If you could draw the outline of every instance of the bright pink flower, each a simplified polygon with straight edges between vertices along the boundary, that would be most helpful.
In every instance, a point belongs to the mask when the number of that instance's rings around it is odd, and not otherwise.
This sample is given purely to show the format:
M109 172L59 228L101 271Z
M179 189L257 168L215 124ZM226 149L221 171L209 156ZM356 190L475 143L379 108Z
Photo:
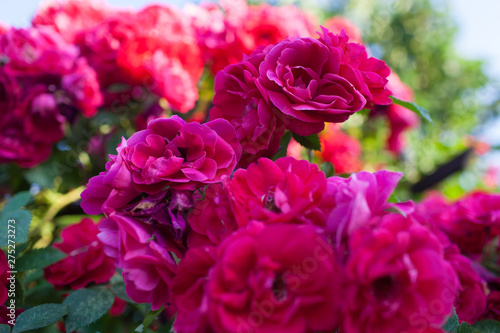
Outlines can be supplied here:
M346 18L341 16L335 16L326 20L323 24L324 27L330 31L335 34L340 34L343 29L348 36L351 42L356 43L362 44L362 34L360 29L352 22Z
M217 73L215 80L215 95L213 100L214 106L210 112L210 119L223 118L229 120L236 130L237 139L241 143L243 152L239 165L244 168L261 157L271 157L279 149L280 139L284 132L285 126L282 117L274 112L269 104L264 99L256 84L256 80L259 76L258 67L265 55L265 50L259 50L239 63L227 66L224 70Z
M90 218L84 218L79 223L66 227L61 233L62 241L52 245L68 255L66 258L44 269L45 279L59 289L67 286L73 289L81 289L93 282L98 284L107 282L113 275L115 271L114 260L104 253L103 244L98 240L97 235L99 232L96 224Z
M461 254L457 246L454 244L446 248L445 253L445 259L452 265L458 276L460 282L456 301L454 305L458 316L461 321L465 321L472 324L479 320L486 309L487 297L485 293L486 289L486 285L485 283L476 272L471 265L471 260Z
M322 160L330 162L334 167L336 174L350 173L360 171L361 167L361 145L359 141L341 130L338 126L331 124L327 124L324 131L319 134L322 148L320 153Z
M208 247L200 247L189 250L186 257L180 264L178 274L173 282L174 301L179 310L175 326L176 331L183 332L283 332L334 331L338 322L339 291L338 287L342 274L334 258L333 251L314 226L279 224L267 226L254 222L247 228L240 230L224 240L215 251Z
M388 78L391 69L382 61L373 57L368 57L365 46L355 43L350 43L348 35L342 32L337 36L322 27L323 33L319 40L329 47L329 49L336 52L340 49L345 56L345 60L351 67L355 69L356 79L351 77L349 78L366 99L367 106L372 107L373 104L382 105L389 105L393 101L389 98L391 91L387 88ZM362 81L359 86L355 84L358 80Z
M92 28L114 12L105 3L98 0L67 0L63 2L57 1L45 2L37 11L32 21L33 26L49 26L53 28L68 42L72 43L78 33L88 28Z
M0 250L0 304L3 304L8 298L8 292L7 288L8 282L7 278L10 277L10 274L6 272L11 271L11 270L8 264L7 258L4 252Z
M106 166L107 171L90 180L87 188L82 194L82 207L88 214L95 214L102 211L107 213L128 203L141 192L152 194L158 193L168 186L174 189L188 189L193 190L205 184L221 182L222 177L231 175L241 155L241 147L236 140L234 128L226 120L218 119L204 124L196 123L185 123L179 116L174 116L168 119L164 118L151 121L148 125L148 129L136 133L127 140L123 140L121 144L117 149L118 155L110 155L112 160Z
M442 245L430 230L398 214L391 214L383 217L375 228L366 227L356 230L349 240L349 253L346 264L346 281L344 297L346 301L344 308L344 321L343 326L346 333L367 333L404 332L413 328L423 330L428 327L440 327L452 311L459 281L451 265L445 260Z
M335 235L335 241L339 247L345 237L350 235L358 229L374 224L384 215L388 213L388 209L392 208L396 208L406 213L410 213L413 209L413 203L407 202L397 204L389 203L388 200L393 192L402 176L402 173L391 172L386 170L381 170L374 173L365 172L365 171L354 174L347 179L339 177L332 177L327 180L333 189L335 204L328 217L327 222L327 229Z
M451 241L457 244L463 253L474 256L480 255L485 245L495 237L500 234L500 195L477 192L467 195L451 205L441 221L443 230L447 233Z
M360 90L363 86L361 73L346 62L343 50L339 47L333 47L320 41L308 37L282 41L270 48L259 68L260 76L257 82L267 101L271 103L284 114L286 127L293 132L303 136L318 133L324 128L324 122L342 122L348 119L350 115L362 109L367 101Z
M0 22L0 34L3 34L8 31L9 27L5 24L2 22Z
M128 296L137 303L150 303L155 310L168 303L170 299L170 283L178 267L171 253L152 238L155 234L152 226L134 218L116 213L112 213L109 218L102 221L99 226L100 233L99 238L105 245L106 253L116 259L116 266L122 270Z
M316 165L304 160L296 160L291 157L283 157L274 162L263 157L246 169L239 169L234 172L232 180L226 180L226 185L237 222L241 226L247 225L250 220L257 220L267 223L286 222L324 226L329 212L334 205L332 189L328 185L325 175Z
M204 191L203 197L199 196L195 202L194 209L189 213L188 218L189 224L192 229L188 237L188 248L204 245L217 245L232 232L237 228L236 220L229 200L227 191L219 184L210 184Z

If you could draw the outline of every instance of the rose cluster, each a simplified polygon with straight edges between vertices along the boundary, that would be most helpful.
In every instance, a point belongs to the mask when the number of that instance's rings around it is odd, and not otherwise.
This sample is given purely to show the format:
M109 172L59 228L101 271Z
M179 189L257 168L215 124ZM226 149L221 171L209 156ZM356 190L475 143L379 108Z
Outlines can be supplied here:
M488 223L490 235L484 236L485 242L494 238L495 213L488 214L499 199L493 195L476 199L465 198L445 212L425 208L427 201L393 203L388 200L403 174L383 170L374 173L359 172L348 178L326 177L316 164L290 157L273 160L261 158L244 168L235 169L242 153L236 130L226 119L215 119L204 124L186 123L176 116L150 122L147 128L121 143L104 172L91 180L82 195L82 207L89 214L105 214L106 218L100 222L98 239L104 244L104 250L122 271L128 295L136 302L151 304L154 310L169 305L178 312L174 326L177 332L253 332L286 331L300 332L341 330L345 332L438 332L454 308L463 318L472 322L486 316L487 293L486 284L465 249L461 249L449 228L457 222L456 232L469 224ZM438 217L445 221L437 225Z
M279 147L280 139L286 129L301 136L316 134L323 130L325 122L342 123L354 113L364 108L371 108L375 105L391 105L390 90L386 87L390 70L384 62L368 56L364 45L349 42L349 38L343 31L336 35L323 28L319 39L307 38L291 38L266 47L259 48L239 63L228 66L217 74L215 81L214 107L210 112L210 119L225 118L237 129L238 140L242 142L243 154L240 166L246 166L260 157L269 157L275 154Z
M63 138L65 124L73 122L79 114L89 117L94 115L101 104L102 100L95 71L91 68L75 46L67 43L53 29L46 27L22 29L11 28L0 34L0 107L3 111L0 115L0 163L14 162L23 167L31 167L46 159L51 153L52 145Z

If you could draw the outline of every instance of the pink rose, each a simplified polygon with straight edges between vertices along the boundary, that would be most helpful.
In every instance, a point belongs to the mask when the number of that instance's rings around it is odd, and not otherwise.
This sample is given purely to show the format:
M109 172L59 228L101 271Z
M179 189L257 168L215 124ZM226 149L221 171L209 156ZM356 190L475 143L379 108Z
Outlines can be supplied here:
M254 223L225 239L215 251L208 247L195 248L187 252L186 258L179 265L178 273L173 282L174 301L179 310L174 326L177 332L275 332L282 331L291 332L334 331L338 322L339 292L338 288L342 273L334 258L333 251L314 226L282 224L265 226L259 223Z
M116 213L112 213L109 218L102 221L99 226L101 232L98 237L105 245L105 252L116 259L116 266L122 270L128 296L137 303L150 303L155 310L166 304L170 301L170 285L177 268L176 263L171 253L163 246L153 239L154 232L153 227L134 218Z
M3 57L7 57L9 60L2 68L5 72L13 75L26 77L39 75L42 73L46 75L63 75L72 72L78 53L78 49L73 45L68 44L56 33L50 27L39 27L41 28L19 29L10 28L5 34L0 35L0 53Z
M487 301L487 305L486 309L483 314L481 319L487 319L500 320L500 291L496 290L493 290L488 296Z
M62 260L45 268L44 273L45 279L59 289L68 286L72 289L79 289L84 287L93 282L98 284L107 282L113 275L115 271L113 258L106 255L103 249L103 244L97 239L98 230L97 226L90 218L84 218L79 223L66 227L61 233L62 242L52 244L56 248L69 255Z
M446 260L452 265L458 276L460 282L456 301L454 305L457 314L461 321L465 321L472 324L479 320L481 316L486 310L487 298L485 293L486 289L486 284L480 277L472 267L470 259L460 254L458 247L454 244L446 248L445 255Z
M374 224L384 215L388 213L388 209L392 208L396 208L408 214L413 211L413 206L412 202L406 202L395 204L387 202L402 176L402 173L391 172L386 170L381 170L374 173L363 171L352 175L347 179L339 177L332 177L327 180L333 189L335 205L331 210L326 222L327 230L335 235L335 239L337 246L341 245L346 236L352 235L355 230Z
M340 34L343 29L348 36L351 42L356 43L362 44L362 33L360 29L352 22L346 18L341 16L335 16L327 19L323 24L323 26L334 34Z
M300 135L309 135L320 132L324 127L324 122L342 122L348 119L350 115L362 109L366 103L366 99L358 89L361 87L361 73L345 61L345 56L341 48L332 48L317 40L310 38L300 38L289 40L285 40L270 48L259 68L260 76L257 82L266 99L280 110L284 115L287 128Z
M227 191L219 184L212 184L207 186L202 197L198 195L194 205L194 209L189 213L188 218L189 224L192 230L188 237L188 248L205 245L217 245L232 232L238 228L236 222Z
M214 105L210 112L210 119L222 118L229 120L236 130L237 139L241 143L243 152L239 165L244 168L261 157L271 157L279 149L280 139L284 132L285 128L282 116L273 112L272 108L264 99L256 84L256 80L259 75L257 67L265 56L265 50L256 53L237 64L227 66L224 70L217 73L215 80L215 93L213 101Z
M45 2L37 11L32 21L33 26L49 26L53 28L68 42L73 43L77 34L81 31L93 27L102 21L114 12L105 3L98 0L68 0L63 2L55 1Z
M328 185L325 175L316 165L304 160L297 160L291 157L283 157L274 162L263 157L246 169L239 169L235 171L231 180L226 180L226 185L238 225L245 226L251 219L268 223L286 222L324 226L329 212L334 205L332 189Z
M444 258L443 247L430 230L398 214L391 214L383 217L378 225L373 228L365 227L354 232L349 241L349 253L346 264L346 283L343 296L345 300L343 329L348 333L366 333L405 332L413 330L423 330L429 327L440 327L452 311L459 283L452 267Z
M87 188L82 194L82 208L88 213L109 212L126 204L141 192L152 194L158 193L168 186L174 189L188 189L193 190L205 184L221 182L222 177L231 175L241 155L241 147L236 140L234 128L226 120L218 119L204 124L194 123L185 123L179 116L174 116L168 119L164 118L151 121L148 125L148 129L136 133L127 140L123 140L117 150L118 155L109 155L112 159L106 166L107 171L90 180Z

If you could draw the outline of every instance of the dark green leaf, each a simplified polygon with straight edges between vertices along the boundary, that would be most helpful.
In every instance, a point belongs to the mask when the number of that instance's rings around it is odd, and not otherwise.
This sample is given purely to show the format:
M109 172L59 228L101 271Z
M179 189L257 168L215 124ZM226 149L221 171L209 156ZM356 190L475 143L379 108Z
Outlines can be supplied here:
M415 104L416 103L401 100L393 96L391 96L393 103L404 107L414 112L418 113L424 118L431 123L433 123L433 121L428 111L424 108Z
M114 297L113 294L106 290L81 289L72 293L65 299L63 303L68 306L68 316L65 322L66 328L68 332L71 332L84 327L94 322L103 316L111 307L114 301Z
M39 185L43 188L54 188L54 178L58 175L57 171L62 168L56 168L53 166L57 163L60 164L56 161L51 163L50 162L41 164L34 168L24 173L24 176L29 183L35 183Z
M500 322L498 321L487 319L488 320L484 320L476 322L473 326L475 330L476 331L482 333L496 333L500 332Z
M16 194L11 198L9 199L2 209L2 213L5 217L7 213L15 211L27 205L29 201L31 198L31 193L27 191L23 191L25 192L20 192Z
M63 259L67 256L67 255L56 248L50 247L45 248L32 250L26 253L21 257L17 261L16 267L17 271L22 272L30 270L42 269Z
M9 240L11 240L10 244L17 243L22 243L26 242L31 221L32 217L31 213L26 210L17 210L12 212L0 213L0 248L9 244ZM16 221L13 224L8 222L12 220ZM7 231L12 229L12 232ZM11 236L9 239L9 233Z
M307 136L301 136L297 134L293 133L292 134L293 138L300 144L304 147L308 149L319 151L321 150L321 146L319 138L317 134L315 134Z
M273 160L275 160L279 158L284 157L288 154L287 153L288 146L292 136L292 133L288 131L286 131L280 140L280 145L279 149L275 155L273 156Z
M44 304L32 308L25 311L18 316L14 327L12 333L24 332L30 330L48 326L54 323L63 318L63 316L67 314L67 306L60 304Z
M10 333L11 331L11 329L9 325L0 324L0 333Z
M330 162L323 162L321 165L321 169L325 174L327 178L330 177L331 177L334 175L335 171L333 164Z
M472 326L471 326L466 322L462 322L458 328L457 331L457 333L474 333L474 330Z
M456 313L455 309L454 309L452 314L443 327L443 329L447 332L452 332L456 333L457 329L459 326L459 319Z
M152 310L147 314L142 324L137 327L134 331L135 332L141 333L145 331L150 325L157 316L162 312L164 308L162 307L159 309L154 311Z

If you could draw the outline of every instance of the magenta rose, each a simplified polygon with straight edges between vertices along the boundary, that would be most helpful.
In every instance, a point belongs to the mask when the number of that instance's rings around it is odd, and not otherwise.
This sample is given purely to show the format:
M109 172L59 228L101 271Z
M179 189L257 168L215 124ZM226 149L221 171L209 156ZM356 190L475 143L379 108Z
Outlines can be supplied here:
M333 189L335 200L335 205L332 209L329 215L326 223L328 231L335 235L334 239L339 247L345 237L352 234L355 230L366 226L375 224L382 216L388 213L388 209L399 209L407 214L413 211L413 202L406 202L395 204L387 202L402 176L402 173L391 172L386 170L381 170L374 173L365 172L365 171L353 174L348 179L340 177L332 177L327 180Z
M81 289L91 283L104 283L110 280L115 271L114 263L114 259L108 256L104 253L103 244L98 240L97 236L99 232L96 224L90 218L84 218L79 223L66 227L61 233L62 242L52 244L56 248L69 255L62 260L45 268L44 273L45 279L59 289L66 287L73 289Z
M241 143L243 152L239 165L245 167L252 162L256 161L259 157L271 157L279 149L280 139L284 132L285 126L282 116L278 113L273 112L272 108L263 97L256 84L256 80L259 75L257 68L265 56L266 50L257 52L237 64L227 66L224 70L217 73L215 80L215 93L213 101L214 105L210 112L210 119L224 118L228 120L236 129L237 140Z
M259 68L260 76L257 82L266 99L279 109L284 115L287 127L293 132L304 136L319 133L324 127L324 122L342 122L348 119L350 115L362 109L366 105L366 100L361 91L362 85L360 72L346 62L344 53L340 47L332 48L315 39L309 38L296 38L298 39L285 40L275 45L269 50Z
M227 191L219 184L212 184L207 186L202 196L195 192L196 196L194 207L188 216L188 221L191 228L188 238L188 248L205 245L217 245L238 227L234 215Z
M177 265L171 253L168 249L162 246L153 239L154 231L151 225L146 224L139 220L116 213L112 213L109 218L102 221L99 226L100 231L99 238L105 245L105 252L116 259L116 266L122 270L128 296L137 303L150 303L155 310L170 302L170 295L171 281L177 269Z
M204 124L196 123L187 123L178 116L167 118L157 119L150 122L147 129L136 133L127 140L123 140L117 151L119 155L110 155L111 160L106 166L107 171L90 180L87 188L82 194L82 208L89 214L107 213L128 203L141 192L152 194L157 193L168 186L174 189L186 189L193 190L206 184L220 182L223 176L230 176L241 155L241 147L236 139L235 129L225 119L218 119Z
M462 320L472 324L479 320L483 313L485 312L487 303L486 288L486 284L472 267L470 259L460 254L458 247L454 244L446 248L445 253L445 257L455 270L458 276L460 283L457 298L454 304L458 317Z
M232 179L227 181L226 185L238 225L244 226L251 220L258 220L266 223L287 222L324 226L329 212L334 205L332 189L328 185L325 174L319 170L318 166L305 160L297 160L291 157L283 157L274 162L263 157L246 169L239 169L234 172Z
M367 333L406 332L414 329L422 331L429 327L441 327L451 313L459 285L456 273L449 262L445 260L442 245L429 229L404 217L401 213L383 216L376 228L366 227L356 230L349 240L349 253L346 264L346 283L343 296L345 300L343 327L346 333Z
M73 45L67 44L55 31L48 27L40 27L36 29L17 29L11 28L4 34L0 36L0 54L10 60L1 68L8 73L18 76L35 76L41 73L59 75L71 72L74 66L75 59L78 57L78 49Z
M390 68L382 61L373 57L368 57L365 46L357 43L350 43L349 38L343 30L337 35L330 32L325 28L322 27L322 34L319 40L329 47L332 50L341 51L345 56L344 61L357 70L356 74L361 81L358 88L365 98L368 106L373 108L373 104L380 105L388 105L393 102L390 98L391 92L387 87L388 77L390 74Z
M177 332L296 332L334 331L338 323L339 301L339 286L342 273L334 258L333 250L314 226L305 225L278 224L265 226L259 223L252 223L248 228L242 229L228 237L215 249L208 247L195 248L187 252L186 258L179 264L178 273L173 282L174 303L178 308L178 315L174 326Z

